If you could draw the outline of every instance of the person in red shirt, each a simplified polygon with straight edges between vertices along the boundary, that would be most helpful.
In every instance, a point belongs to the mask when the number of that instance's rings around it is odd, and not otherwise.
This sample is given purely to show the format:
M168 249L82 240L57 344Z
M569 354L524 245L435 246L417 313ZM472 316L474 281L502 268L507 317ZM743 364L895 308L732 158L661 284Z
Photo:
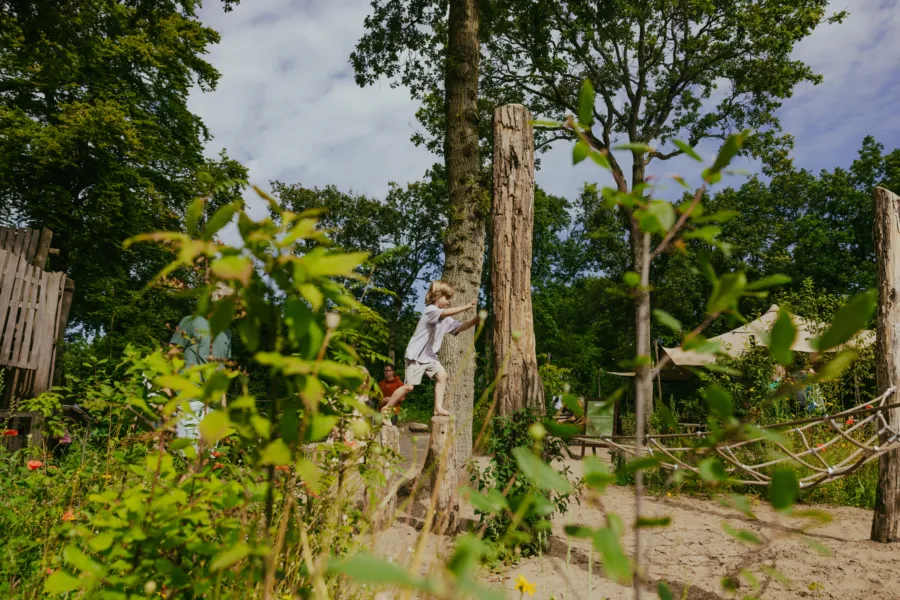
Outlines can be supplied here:
M389 364L384 367L384 379L378 382L378 384L383 396L381 403L382 408L398 388L403 386L403 382L401 378L397 377L395 373L395 369L393 364ZM395 407L395 412L399 413L399 405Z

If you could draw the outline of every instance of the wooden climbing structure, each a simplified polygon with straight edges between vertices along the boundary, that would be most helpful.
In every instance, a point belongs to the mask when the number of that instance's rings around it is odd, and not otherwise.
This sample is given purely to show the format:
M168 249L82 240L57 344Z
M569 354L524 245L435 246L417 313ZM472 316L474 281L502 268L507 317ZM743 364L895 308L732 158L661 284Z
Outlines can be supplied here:
M44 269L49 255L55 253L51 246L52 232L46 228L41 230L0 227L0 367L3 371L3 384L0 396L0 420L6 422L5 427L14 426L24 433L35 432L35 414L18 411L18 400L45 392L52 387L58 345L65 332L75 284L61 272L49 272Z

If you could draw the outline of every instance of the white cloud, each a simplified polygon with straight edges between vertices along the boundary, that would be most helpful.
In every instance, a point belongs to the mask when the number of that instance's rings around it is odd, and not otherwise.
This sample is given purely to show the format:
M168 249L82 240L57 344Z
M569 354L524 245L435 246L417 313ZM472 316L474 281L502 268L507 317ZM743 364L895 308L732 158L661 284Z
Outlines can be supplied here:
M216 92L192 94L190 103L216 137L209 145L210 155L223 148L250 168L252 181L265 185L272 179L322 186L330 183L367 194L383 195L390 180L405 182L420 178L434 159L426 150L414 147L408 139L414 130L416 105L404 88L392 89L386 81L374 87L360 89L353 80L348 57L363 30L363 21L371 9L367 0L249 0L227 14L218 2L209 2L201 18L222 34L222 42L211 49L209 59L223 74ZM839 0L831 10L847 9L851 14L844 24L820 28L796 48L796 56L826 78L821 86L801 86L780 112L784 129L796 136L796 165L816 169L849 165L865 135L874 134L891 149L900 133L900 113L895 104L900 95L900 73L895 65L900 52L900 7L897 0ZM554 193L575 197L585 180L609 183L589 161L572 168L569 144L560 144L544 157L538 183ZM673 172L697 176L696 164L686 159L656 164L651 172L660 177ZM715 153L715 143L700 147L703 156ZM673 184L666 197L680 192Z

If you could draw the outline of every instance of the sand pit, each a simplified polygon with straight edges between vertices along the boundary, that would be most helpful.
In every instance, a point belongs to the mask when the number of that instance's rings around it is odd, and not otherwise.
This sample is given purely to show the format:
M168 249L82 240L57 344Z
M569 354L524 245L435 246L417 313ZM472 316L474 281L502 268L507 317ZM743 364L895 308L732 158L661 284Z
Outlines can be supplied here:
M830 514L833 521L802 532L799 528L810 523L776 514L763 504L754 505L755 521L714 501L684 496L649 498L645 505L647 515L670 516L673 522L669 527L643 531L642 540L651 581L667 581L675 597L702 600L741 597L754 592L744 583L736 595L724 592L722 578L746 568L756 574L762 587L761 597L775 599L812 598L900 600L900 544L884 545L869 541L872 511L841 507L814 507ZM589 525L604 523L606 511L618 513L626 524L633 521L633 489L612 485L597 503L583 495L581 505L573 504L569 513L555 521L549 552L541 558L528 558L513 567L481 572L483 581L494 587L507 589L509 598L520 597L514 590L516 576L522 574L537 587L534 599L631 599L633 591L606 578L597 558L586 541L569 541L562 531L567 522ZM401 564L409 564L416 543L424 507L420 503L409 506L404 519L378 537L377 552ZM440 556L448 553L453 540L432 536L427 548L422 573ZM753 532L765 542L760 546L739 542L723 531L723 523ZM781 582L763 573L762 566L776 568L788 581ZM633 534L629 528L622 540L627 552L633 549ZM829 550L826 557L812 548L804 538ZM571 460L574 474L581 475L581 461ZM464 517L475 518L471 508L463 506ZM395 593L385 591L378 598L393 598ZM645 597L655 598L655 583ZM588 577L590 560L593 564L592 576ZM406 440L407 450L414 445Z

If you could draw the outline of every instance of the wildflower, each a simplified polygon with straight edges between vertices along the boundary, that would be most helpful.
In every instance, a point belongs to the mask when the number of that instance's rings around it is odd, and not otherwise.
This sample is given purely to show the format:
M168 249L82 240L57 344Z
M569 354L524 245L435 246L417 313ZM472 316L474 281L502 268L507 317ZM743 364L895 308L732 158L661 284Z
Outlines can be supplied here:
M213 458L220 458L221 456L221 452L217 451L213 451L211 454Z
M848 418L846 422L847 425L850 426L854 425L855 421L853 417L852 416Z
M72 442L72 438L69 432L67 431L66 431L64 436L60 439L60 444L71 444Z
M528 581L521 575L519 575L516 584L515 589L520 592L523 597L526 592L529 596L533 596L536 590L536 586Z
M223 463L218 462L214 464L212 468L215 470L224 468L224 467Z
M868 404L864 407L867 409L871 409L874 407L870 404Z
M821 443L817 445L817 449L820 451L821 451L825 449L825 445Z
M66 510L63 514L61 518L62 521L67 522L74 520L76 518L74 513L75 512L70 509L71 510Z
M18 436L18 431L13 429L7 429L9 430L4 430L2 433L3 436Z
M113 476L110 474L105 474L101 476L105 479L109 479Z
M275 470L278 471L284 472L288 472L290 471L290 467L286 465L278 465L280 466L275 466Z
M53 573L53 569L48 567L46 570L46 574L48 575L51 575Z
M31 460L26 463L29 470L34 470L38 469L43 466L43 462L36 460Z

